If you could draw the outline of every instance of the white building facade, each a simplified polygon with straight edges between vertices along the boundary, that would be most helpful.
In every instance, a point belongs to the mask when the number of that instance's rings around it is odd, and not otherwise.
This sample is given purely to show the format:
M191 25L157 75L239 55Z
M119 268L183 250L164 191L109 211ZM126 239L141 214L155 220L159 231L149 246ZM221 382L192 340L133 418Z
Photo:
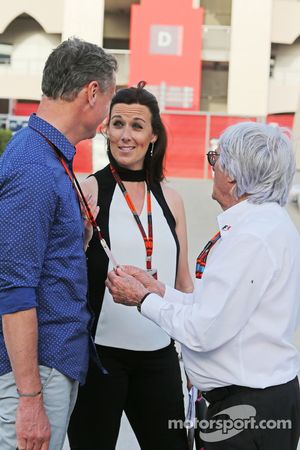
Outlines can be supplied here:
M201 101L201 110L234 114L243 114L261 116L272 113L297 112L300 84L300 0L190 0L195 8L202 6L205 11L203 38ZM41 95L40 85L43 65L51 50L63 40L75 35L103 46L116 55L120 66L117 82L121 85L127 85L130 60L129 42L130 26L130 5L140 1L122 0L53 0L47 3L36 0L10 0L1 11L0 22L0 113L8 112L15 100L38 101ZM159 0L153 0L153 9L156 1L159 8Z

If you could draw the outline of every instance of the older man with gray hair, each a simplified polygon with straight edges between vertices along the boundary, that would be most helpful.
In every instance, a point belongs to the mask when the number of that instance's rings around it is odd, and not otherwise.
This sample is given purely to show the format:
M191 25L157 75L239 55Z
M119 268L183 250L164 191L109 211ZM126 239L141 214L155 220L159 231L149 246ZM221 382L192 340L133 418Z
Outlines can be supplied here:
M49 56L44 69L42 84L43 97L36 113L30 117L28 127L15 134L0 160L0 312L2 319L0 338L0 450L58 450L62 449L70 416L75 402L79 382L84 382L88 364L89 354L91 317L86 303L87 285L86 262L84 247L85 229L77 194L74 188L74 177L72 162L76 151L75 146L79 141L94 137L98 126L106 116L115 88L116 59L96 45L74 38L61 43ZM91 229L86 227L86 238L91 237ZM97 207L91 203L92 210L97 214Z
M295 450L299 439L300 423L300 398L297 374L300 368L299 352L291 341L300 319L300 237L283 207L286 203L295 169L295 162L291 142L285 131L277 127L251 122L234 125L227 129L220 138L217 150L208 152L208 160L214 171L213 191L212 196L224 210L218 217L219 231L208 243L197 259L195 288L193 294L181 293L151 278L139 269L127 265L109 274L107 284L116 302L137 306L141 313L159 325L181 344L186 371L193 384L199 388L209 403L207 420L201 434L206 450L255 450Z

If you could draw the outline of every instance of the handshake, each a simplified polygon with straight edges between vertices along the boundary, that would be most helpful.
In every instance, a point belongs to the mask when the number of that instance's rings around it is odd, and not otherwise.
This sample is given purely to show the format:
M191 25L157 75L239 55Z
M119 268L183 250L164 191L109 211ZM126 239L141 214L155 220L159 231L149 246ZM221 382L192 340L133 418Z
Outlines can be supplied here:
M108 273L106 281L106 285L115 302L130 306L138 306L146 295L150 293L155 293L162 297L164 296L165 290L165 285L156 279L148 272L134 266L124 265L126 266L120 266Z

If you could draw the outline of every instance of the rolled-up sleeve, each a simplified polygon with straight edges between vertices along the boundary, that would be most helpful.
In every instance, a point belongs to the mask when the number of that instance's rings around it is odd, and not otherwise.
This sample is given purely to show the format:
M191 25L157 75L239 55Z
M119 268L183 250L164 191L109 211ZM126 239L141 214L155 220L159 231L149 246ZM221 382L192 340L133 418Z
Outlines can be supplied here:
M30 165L28 164L2 175L0 186L0 286L0 315L6 314L32 308L37 306L36 290L44 262L45 255L52 223L54 219L57 202L57 196L53 174L51 169L37 164Z
M34 288L28 288L22 287L24 288L14 288L6 290L0 293L0 315L12 313L18 311L30 309L37 306L36 294Z

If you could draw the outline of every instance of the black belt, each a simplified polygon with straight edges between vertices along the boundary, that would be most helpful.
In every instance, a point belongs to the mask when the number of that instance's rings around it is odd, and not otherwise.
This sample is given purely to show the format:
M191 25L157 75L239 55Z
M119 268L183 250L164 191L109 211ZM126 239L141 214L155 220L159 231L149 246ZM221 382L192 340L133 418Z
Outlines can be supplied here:
M254 390L255 389L247 387L234 385L228 385L230 386L219 387L207 392L202 392L202 396L210 403L214 403L218 401L220 401L231 395L233 395L242 392Z
M202 395L210 404L219 401L221 401L227 397L238 393L245 392L258 392L276 388L283 385L270 386L264 389L260 388L254 388L242 386L234 385L230 385L228 386L216 388L210 391L206 392L206 391L202 392L201 391ZM297 376L296 378L285 384L297 382Z

